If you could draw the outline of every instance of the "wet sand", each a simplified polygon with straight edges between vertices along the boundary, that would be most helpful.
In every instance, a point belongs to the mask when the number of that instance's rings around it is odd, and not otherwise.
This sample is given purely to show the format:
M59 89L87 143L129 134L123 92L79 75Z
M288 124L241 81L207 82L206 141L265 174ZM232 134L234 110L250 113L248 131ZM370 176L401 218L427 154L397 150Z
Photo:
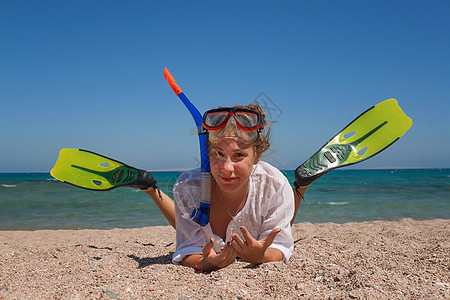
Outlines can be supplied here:
M437 219L425 221L404 220L396 222L381 221L339 224L329 223L320 224L298 223L293 226L295 249L290 261L286 264L279 262L252 266L240 260L225 269L209 273L201 273L187 267L173 265L170 261L175 248L175 230L168 226L131 229L89 230L0 231L0 299L234 299L450 299L450 220Z

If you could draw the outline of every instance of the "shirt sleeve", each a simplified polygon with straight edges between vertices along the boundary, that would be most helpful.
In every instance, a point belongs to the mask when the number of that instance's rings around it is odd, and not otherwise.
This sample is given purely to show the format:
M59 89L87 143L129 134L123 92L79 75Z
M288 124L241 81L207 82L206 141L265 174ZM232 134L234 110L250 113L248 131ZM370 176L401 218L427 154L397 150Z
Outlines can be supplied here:
M277 228L282 229L276 236L273 242L268 248L272 248L277 249L282 252L284 262L288 261L292 254L294 246L290 223L293 216L294 206L294 198L293 191L287 179L283 175L284 179L280 191L274 194L270 202L271 204L263 221L261 228L261 232L260 239L267 237L273 229Z
M202 248L206 243L206 237L201 227L193 221L183 218L177 205L175 205L176 223L176 251L173 256L172 261L175 264L180 264L184 257L188 255L195 254L202 254Z
M176 239L176 251L173 256L172 261L175 264L180 264L183 258L188 255L202 253L202 248L206 243L206 236L202 227L196 223L183 217L183 215L190 215L191 206L197 206L200 198L201 190L198 173L197 169L182 174L178 179L174 186L173 190L175 206Z

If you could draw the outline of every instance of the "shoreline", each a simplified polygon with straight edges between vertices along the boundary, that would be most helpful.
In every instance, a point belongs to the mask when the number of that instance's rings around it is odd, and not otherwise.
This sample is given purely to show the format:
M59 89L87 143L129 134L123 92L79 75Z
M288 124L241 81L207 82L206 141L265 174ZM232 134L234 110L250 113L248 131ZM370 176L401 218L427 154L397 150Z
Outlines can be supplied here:
M344 169L336 169L333 171L352 170L423 170L441 170L450 169L450 167L427 167L395 166L368 167L366 168L349 166ZM156 169L150 169L145 171L152 172L184 172L195 169L200 167L193 167L191 168L178 168ZM26 172L24 171L6 172L2 171L4 172L0 172L0 175L15 174L45 174L51 176L49 171L30 171ZM279 169L282 171L295 171L296 167L292 169Z
M29 227L20 228L4 229L0 228L0 238L2 232L22 232L55 231L73 231L94 230L101 231L124 230L130 230L137 229L135 230L146 229L159 228L159 227L163 228L167 227L172 228L170 224L160 224L156 225L152 225L137 227L122 227L106 228L90 227L81 228L83 227L75 228L70 226L66 228L62 227L52 228L27 228ZM346 224L356 224L372 222L391 222L414 221L419 222L423 221L444 220L450 220L450 219L437 218L425 219L418 219L418 220L411 218L407 217L405 218L389 220L371 220L355 221L333 222L334 221L326 222L312 222L306 221L294 223L294 224L309 224L313 225L328 224L335 224L339 225Z
M228 267L211 273L201 273L189 268L171 264L171 258L175 248L175 230L170 226L157 226L129 229L36 230L32 231L0 231L0 299L37 299L60 298L76 299L95 298L118 299L153 298L169 299L178 298L189 299L206 298L229 299L256 299L367 298L389 299L412 298L431 298L444 299L450 296L450 219L435 219L431 220L372 221L357 223L296 223L293 227L295 247L292 257L287 264L276 262L253 266L239 260Z

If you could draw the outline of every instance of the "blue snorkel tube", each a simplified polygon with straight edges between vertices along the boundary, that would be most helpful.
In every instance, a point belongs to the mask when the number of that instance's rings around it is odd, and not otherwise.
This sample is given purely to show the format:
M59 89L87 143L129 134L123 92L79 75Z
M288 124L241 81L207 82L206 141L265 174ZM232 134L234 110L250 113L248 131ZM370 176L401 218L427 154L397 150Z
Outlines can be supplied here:
M166 67L164 71L164 76L175 93L178 96L188 109L194 119L199 137L200 146L201 162L201 198L199 207L194 209L189 217L201 226L206 226L209 221L209 217L211 194L211 174L208 154L207 145L207 135L202 126L202 116L196 107L190 102L172 76Z

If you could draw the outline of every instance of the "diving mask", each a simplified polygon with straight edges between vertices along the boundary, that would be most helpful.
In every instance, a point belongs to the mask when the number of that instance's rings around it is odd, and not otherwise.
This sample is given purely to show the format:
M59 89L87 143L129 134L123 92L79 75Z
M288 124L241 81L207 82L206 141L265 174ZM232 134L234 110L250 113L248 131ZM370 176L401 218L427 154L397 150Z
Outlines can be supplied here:
M215 144L225 138L232 138L242 140L248 143L253 143L257 138L260 132L264 126L262 117L260 113L256 111L248 109L230 107L232 108L220 108L207 111L204 115L202 124L205 129L208 130L209 136L209 140Z

